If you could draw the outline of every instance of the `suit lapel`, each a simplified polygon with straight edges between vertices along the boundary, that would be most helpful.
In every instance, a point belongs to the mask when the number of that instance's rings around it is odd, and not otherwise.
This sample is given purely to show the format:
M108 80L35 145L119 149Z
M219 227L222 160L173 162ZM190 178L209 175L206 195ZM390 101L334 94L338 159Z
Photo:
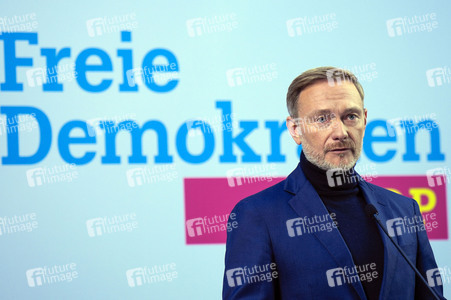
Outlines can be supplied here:
M300 217L314 218L316 216L324 216L328 214L327 210L319 196L309 181L305 177L299 164L298 166L288 177L285 184L285 190L295 195L289 200L289 204ZM353 261L352 256L338 229L334 228L331 232L323 231L317 231L312 233L327 250L333 258L337 264L337 267L351 267L355 265ZM356 281L351 284L361 299L367 299L360 281ZM324 270L324 275L326 275L326 270Z
M383 282L382 280L380 299L384 299L388 293L390 286L393 281L393 278L396 272L396 267L398 258L400 254L398 253L390 240L380 227L378 224L378 228L384 245L384 267ZM379 212L378 216L383 225L386 226L386 221L394 218L389 205L388 201L382 196L378 196L368 183L364 181L360 181L359 185L363 193L364 197L368 204L373 204ZM396 236L395 241L399 243Z

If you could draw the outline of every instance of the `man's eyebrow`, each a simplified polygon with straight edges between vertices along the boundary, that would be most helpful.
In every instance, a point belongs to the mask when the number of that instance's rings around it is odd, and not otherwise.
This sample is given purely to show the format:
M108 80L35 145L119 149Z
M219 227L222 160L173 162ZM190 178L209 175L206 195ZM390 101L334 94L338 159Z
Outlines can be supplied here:
M309 115L310 117L315 116L326 115L331 114L331 110L329 109L319 109L321 110L316 110L310 113Z
M353 113L361 114L363 113L363 109L360 107L353 107L346 109L344 112L344 114Z
M312 112L308 115L308 117L312 117L324 115L331 115L332 113L333 112L329 109L320 109ZM359 107L355 106L356 107L351 107L346 109L343 113L344 114L354 113L361 114L363 113L363 109Z

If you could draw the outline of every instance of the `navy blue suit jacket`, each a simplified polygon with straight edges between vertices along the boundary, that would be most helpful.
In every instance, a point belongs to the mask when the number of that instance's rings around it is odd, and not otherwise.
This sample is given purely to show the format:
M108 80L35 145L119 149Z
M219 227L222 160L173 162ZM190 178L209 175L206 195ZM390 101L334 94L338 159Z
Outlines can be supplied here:
M263 191L242 200L232 209L239 226L227 234L223 291L223 299L366 299L365 292L360 281L337 276L337 268L349 268L355 265L351 254L338 229L334 226L330 230L324 225L308 232L295 232L296 227L289 228L294 219L307 218L312 221L315 216L326 216L328 212L316 191L306 178L300 165L283 181ZM384 266L383 279L379 299L433 299L410 267L392 244L386 235L380 230L384 246ZM395 218L421 216L416 201L361 180L359 184L366 201L377 208L382 223ZM437 268L433 253L425 230L408 234L403 234L393 237L425 277L427 271ZM439 295L443 294L442 286L437 283L434 288Z

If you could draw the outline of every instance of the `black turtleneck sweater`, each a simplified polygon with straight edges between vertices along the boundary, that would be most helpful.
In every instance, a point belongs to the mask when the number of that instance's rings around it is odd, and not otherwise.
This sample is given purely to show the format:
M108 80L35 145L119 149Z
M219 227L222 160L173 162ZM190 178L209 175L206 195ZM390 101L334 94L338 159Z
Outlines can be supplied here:
M369 283L367 280L361 281L365 292L368 299L378 299L382 281L384 265L384 246L377 227L377 224L366 215L365 210L366 202L356 180L349 180L343 185L332 187L329 186L327 179L326 171L319 168L307 160L303 152L301 153L301 166L304 173L307 178L316 190L327 209L330 213L335 213L336 217L337 226L353 258L354 263L359 267L368 264L375 263L378 276Z

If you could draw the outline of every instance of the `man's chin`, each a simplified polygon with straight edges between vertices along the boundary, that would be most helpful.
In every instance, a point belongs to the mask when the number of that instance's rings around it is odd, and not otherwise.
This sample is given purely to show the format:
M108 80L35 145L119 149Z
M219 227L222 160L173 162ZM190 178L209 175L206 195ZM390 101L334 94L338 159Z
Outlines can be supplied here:
M350 169L355 166L357 160L354 155L354 151L347 151L344 153L332 153L329 151L322 155L316 154L307 147L304 148L303 151L307 159L312 163L318 167L323 170L327 170L340 168L346 170Z
M331 168L351 169L355 164L356 163L353 156L351 155L349 156L339 157L335 157L331 159L327 159L326 161ZM333 155L336 156L336 155L337 154Z
M343 171L347 171L351 169L355 166L355 163L351 162L353 163L343 164L339 164L333 165L335 164L329 164L330 166L329 170L330 169L342 169Z

